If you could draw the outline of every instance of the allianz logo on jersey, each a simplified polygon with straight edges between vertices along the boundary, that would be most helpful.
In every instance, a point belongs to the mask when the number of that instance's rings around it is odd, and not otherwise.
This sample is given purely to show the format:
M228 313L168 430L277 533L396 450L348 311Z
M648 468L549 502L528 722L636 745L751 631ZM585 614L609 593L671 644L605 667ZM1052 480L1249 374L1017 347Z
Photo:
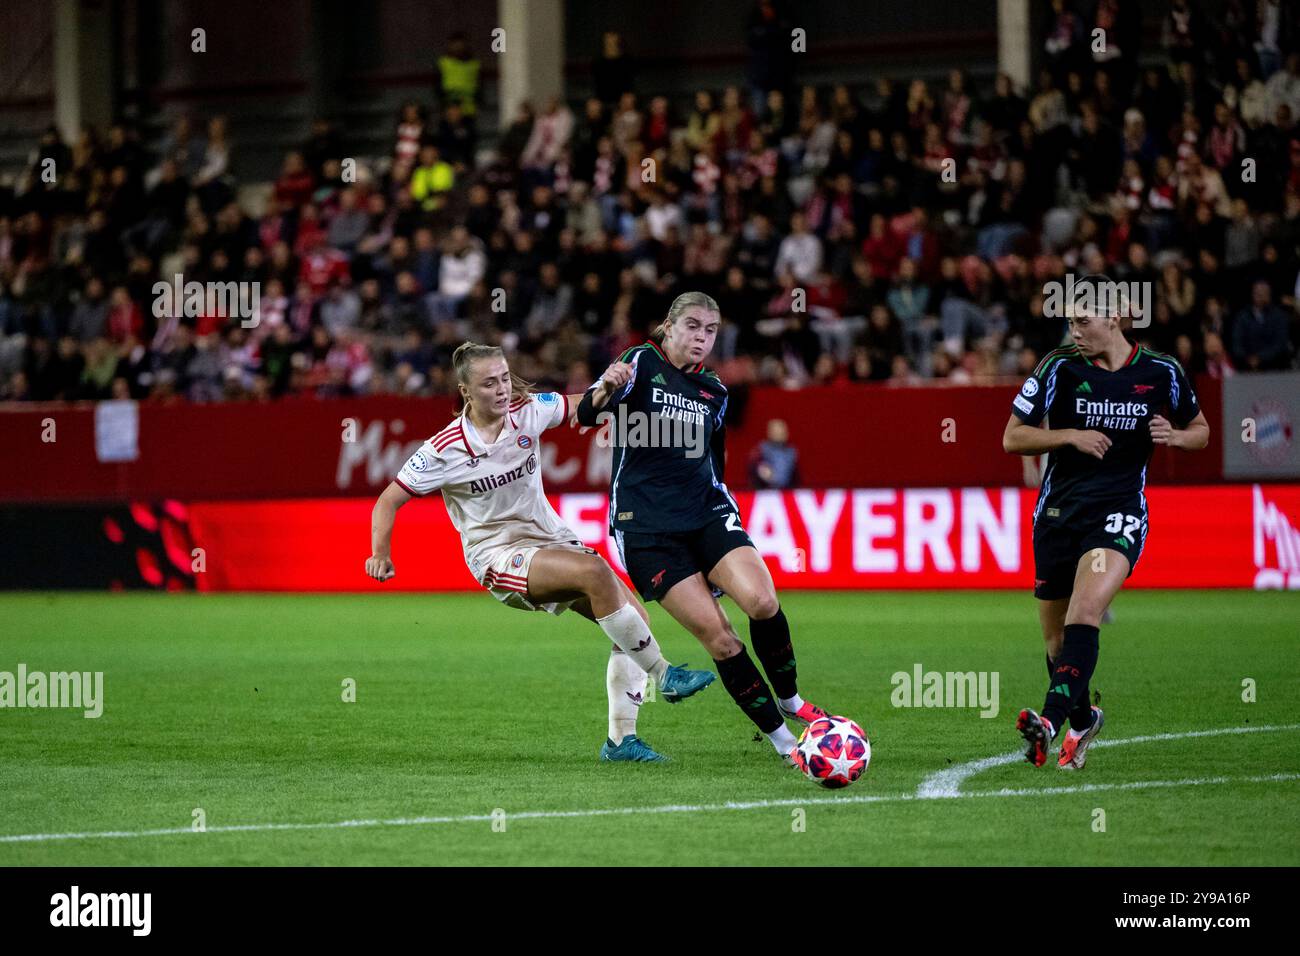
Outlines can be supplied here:
M701 458L706 451L706 424L713 411L706 404L654 387L651 391L652 411L629 410L626 405L619 405L616 414L607 411L598 414L599 430L596 436L596 444L601 447L616 446L626 448L684 448L686 458Z
M1273 502L1266 499L1260 485L1254 485L1252 490L1253 514L1253 556L1257 571L1254 583L1255 590L1280 589L1300 590L1300 533L1291 523L1287 515Z
M1131 327L1137 330L1148 327L1151 321L1153 294L1152 282L1118 282L1094 275L1086 275L1076 280L1074 274L1067 272L1064 282L1053 280L1043 285L1043 312L1046 317L1070 319L1079 316L1111 316L1132 320Z
M1076 414L1084 417L1083 429L1106 428L1117 430L1135 430L1138 422L1148 415L1150 406L1146 403L1138 402L1118 402L1110 400L1093 400L1075 395Z
M536 471L537 465L537 459L535 454L530 454L525 464L498 474L485 476L470 482L468 491L473 494L477 494L496 489L515 481L522 477L526 473L530 475Z

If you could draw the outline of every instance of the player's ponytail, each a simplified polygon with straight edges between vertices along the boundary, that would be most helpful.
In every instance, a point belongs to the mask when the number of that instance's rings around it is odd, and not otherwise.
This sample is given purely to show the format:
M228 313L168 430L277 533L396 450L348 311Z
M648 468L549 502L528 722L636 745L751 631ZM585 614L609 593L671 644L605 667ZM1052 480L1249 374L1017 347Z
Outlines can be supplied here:
M452 364L459 384L468 385L471 366L476 361L482 359L506 358L502 347L481 344L467 341L458 346L452 355ZM513 396L521 396L528 395L534 383L524 380L514 372L509 371ZM470 401L462 396L464 408L468 409Z

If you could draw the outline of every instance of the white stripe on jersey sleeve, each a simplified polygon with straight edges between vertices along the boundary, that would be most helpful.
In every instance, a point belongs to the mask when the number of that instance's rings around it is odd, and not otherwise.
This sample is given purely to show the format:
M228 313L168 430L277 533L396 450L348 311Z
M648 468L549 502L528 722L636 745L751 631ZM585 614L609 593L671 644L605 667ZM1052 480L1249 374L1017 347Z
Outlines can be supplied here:
M1151 356L1152 361L1157 364L1164 366L1167 370L1170 377L1170 405L1176 415L1180 408L1180 388L1178 380L1178 376L1174 366L1170 362L1156 358Z

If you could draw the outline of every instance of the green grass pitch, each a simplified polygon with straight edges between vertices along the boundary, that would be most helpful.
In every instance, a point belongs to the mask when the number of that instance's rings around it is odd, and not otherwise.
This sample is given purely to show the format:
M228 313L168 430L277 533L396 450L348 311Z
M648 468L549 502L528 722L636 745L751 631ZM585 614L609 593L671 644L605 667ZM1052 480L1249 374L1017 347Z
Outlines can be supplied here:
M894 593L785 593L805 696L864 725L874 752L868 775L846 791L823 791L781 764L717 684L682 705L650 702L641 709L641 735L674 759L670 765L601 765L596 752L605 735L605 639L595 626L571 613L558 619L506 609L484 594L417 596L23 594L0 597L0 671L103 671L105 703L99 720L68 710L0 709L0 865L889 864L1300 865L1300 593L1128 592L1118 597L1094 682L1107 714L1106 732L1082 774L1008 761L965 776L957 798L916 798L931 774L1016 750L1015 712L1042 703L1046 677L1033 599L1024 593ZM970 708L894 708L891 674L924 670L998 672L1000 711L990 720ZM704 665L701 648L655 606L651 620L670 660ZM345 678L356 681L356 703L342 701ZM203 810L208 832L191 832L195 809ZM1244 680L1254 681L1256 701L1243 701ZM126 834L49 840L51 834ZM1185 735L1249 727L1260 732ZM1078 834L1067 857L1061 834ZM743 638L743 615L727 604Z

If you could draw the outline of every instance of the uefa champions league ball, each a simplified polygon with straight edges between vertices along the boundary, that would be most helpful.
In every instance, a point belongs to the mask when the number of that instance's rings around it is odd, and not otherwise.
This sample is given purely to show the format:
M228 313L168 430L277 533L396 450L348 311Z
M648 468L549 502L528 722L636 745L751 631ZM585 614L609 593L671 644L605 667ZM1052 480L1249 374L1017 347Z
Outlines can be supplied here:
M868 736L856 722L841 716L828 716L816 720L801 733L794 756L795 764L811 780L823 787L834 789L846 787L861 777L867 769L871 754Z

